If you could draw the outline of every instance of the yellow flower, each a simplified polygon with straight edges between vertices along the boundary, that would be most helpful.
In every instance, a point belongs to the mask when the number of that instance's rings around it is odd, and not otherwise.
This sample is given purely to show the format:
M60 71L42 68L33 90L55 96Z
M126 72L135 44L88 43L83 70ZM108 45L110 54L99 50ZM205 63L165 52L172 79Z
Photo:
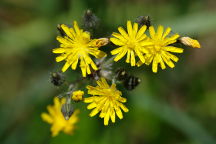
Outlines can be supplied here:
M67 61L66 62L62 69L63 73L64 72L71 66L72 69L75 70L79 61L80 61L80 66L82 73L83 77L86 77L86 73L91 75L91 71L90 66L95 70L97 70L98 69L96 65L91 58L90 55L92 55L97 58L101 58L107 55L103 52L98 49L102 45L98 46L97 43L98 39L93 39L93 41L90 37L90 33L85 31L84 31L78 27L78 25L76 21L74 21L73 28L70 28L63 24L60 26L65 33L67 35L63 37L59 36L58 35L57 39L61 44L60 43L60 48L57 48L53 49L53 53L57 53L61 54L60 56L56 57L56 61L59 62L63 60Z
M123 117L123 115L121 109L125 112L126 112L130 111L121 103L125 103L127 101L126 98L121 97L122 93L118 90L116 89L116 85L114 84L113 83L110 87L104 78L102 78L96 82L98 86L95 87L91 86L87 86L88 92L88 94L94 95L92 97L86 98L84 100L85 103L90 103L87 107L87 109L93 109L90 114L91 117L95 116L96 114L100 112L100 115L98 115L102 118L104 118L104 125L108 125L110 117L113 123L115 123L115 115L117 115L121 120Z
M54 100L54 104L53 106L49 105L47 108L49 113L42 113L41 116L44 121L52 125L51 129L52 135L53 137L58 135L59 132L62 131L67 134L72 134L75 128L74 124L77 123L78 119L77 115L79 112L79 110L75 110L73 114L72 114L68 120L65 119L61 111L62 104L63 105L66 101L66 99L64 99L60 100L59 98L55 97Z
M170 34L171 30L171 29L169 26L164 32L164 27L160 25L160 27L159 25L156 33L155 30L153 26L150 26L149 28L150 38L151 36L150 40L153 44L154 45L147 47L148 51L145 56L146 62L144 63L148 65L152 63L152 70L155 74L158 70L158 64L160 64L161 68L164 69L166 68L165 64L172 68L175 66L173 62L171 61L177 62L179 58L169 52L178 53L182 53L183 51L183 49L172 46L169 45L172 44L176 42L179 36L178 34L175 34L171 36L167 36ZM144 62L140 61L136 64L139 66L143 64L143 63Z
M196 40L189 37L183 37L179 38L180 42L186 46L188 46L194 48L201 48L200 43Z
M145 63L145 57L144 59L143 53L145 53L147 52L145 48L147 46L151 45L151 42L148 41L148 37L144 34L146 30L146 25L142 26L138 31L138 24L136 23L134 23L132 27L131 21L127 21L127 32L121 27L117 28L120 33L115 33L115 32L112 34L113 38L110 38L110 41L116 45L121 47L112 50L111 53L113 55L117 55L114 60L114 61L118 61L119 60L127 54L126 62L131 64L131 66L135 66L136 62L135 57L138 56L141 62Z
M84 100L83 99L84 92L80 90L76 91L75 90L72 94L72 100L74 100L76 102Z

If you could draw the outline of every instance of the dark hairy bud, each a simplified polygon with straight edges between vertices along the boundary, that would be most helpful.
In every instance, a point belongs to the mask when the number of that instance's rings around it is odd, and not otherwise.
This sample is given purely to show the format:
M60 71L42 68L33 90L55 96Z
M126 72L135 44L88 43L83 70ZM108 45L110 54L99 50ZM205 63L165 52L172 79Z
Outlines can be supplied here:
M85 11L83 18L83 23L85 28L87 29L91 28L95 28L98 24L99 20L95 14L90 10L89 9Z
M51 81L52 84L56 86L60 86L65 82L65 78L63 74L60 72L52 72L50 77Z
M122 81L126 79L127 79L128 75L126 71L124 71L126 70L121 68L117 70L116 73L116 78L117 80Z
M149 16L140 16L136 18L135 22L136 22L141 26L146 25L148 29L151 25L151 21Z
M137 77L133 76L129 76L124 82L124 85L127 90L133 90L137 85L138 87L138 84L142 81Z
M121 81L124 85L124 87L128 90L132 90L138 86L141 81L140 78L136 77L132 75L129 75L126 71L125 69L121 68L117 70L116 73L116 80L117 80Z

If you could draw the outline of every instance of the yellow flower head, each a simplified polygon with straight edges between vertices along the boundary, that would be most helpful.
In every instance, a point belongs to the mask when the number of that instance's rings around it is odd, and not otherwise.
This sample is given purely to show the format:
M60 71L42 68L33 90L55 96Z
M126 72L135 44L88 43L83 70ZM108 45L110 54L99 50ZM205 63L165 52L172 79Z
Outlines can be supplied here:
M117 85L113 84L110 86L109 86L104 78L101 78L101 79L97 81L98 86L95 87L91 86L87 86L88 92L88 94L94 95L92 97L86 98L84 100L85 103L90 103L87 107L87 109L93 109L90 114L91 117L95 116L96 114L100 112L100 115L98 115L102 118L104 118L104 125L108 125L110 117L113 123L115 123L115 115L117 115L121 120L123 117L123 115L121 109L125 112L126 112L130 111L121 103L125 103L127 101L126 98L121 97L122 93L118 90L117 91L116 86Z
M72 94L72 100L74 100L76 102L84 100L83 99L84 92L80 90L76 91L75 90Z
M55 97L54 100L54 104L53 106L49 105L47 108L49 113L42 113L41 116L44 121L52 125L51 129L52 135L53 136L57 136L60 131L62 131L67 134L72 134L75 128L74 124L77 123L78 119L77 115L79 112L79 110L75 110L73 114L72 114L68 120L65 119L61 111L62 104L63 105L66 101L66 99L64 99L60 100L59 98Z
M57 53L61 54L60 56L56 57L56 61L59 62L63 60L67 61L66 62L62 69L63 73L64 72L71 66L72 69L75 70L79 61L80 61L80 66L82 73L83 77L86 77L86 73L91 75L91 71L90 66L95 70L99 69L97 67L91 58L90 55L92 55L97 58L101 58L107 55L103 52L98 49L101 45L99 46L95 44L97 44L97 39L93 39L93 41L90 37L90 33L85 31L84 31L78 27L78 25L76 21L74 21L73 28L69 28L69 27L63 24L61 25L60 26L65 33L67 35L63 37L59 36L58 35L57 39L61 44L60 43L60 48L53 49L53 53Z
M117 55L114 60L114 61L118 61L119 60L127 54L126 62L129 63L131 63L131 66L135 66L136 62L135 57L138 56L141 62L145 63L145 57L144 59L143 53L145 53L147 52L145 48L147 46L151 45L151 42L148 41L148 37L144 34L146 30L146 25L142 26L138 31L138 24L136 23L134 23L132 27L131 21L127 21L127 32L121 27L117 28L120 33L114 33L112 34L113 38L110 38L110 41L116 45L121 47L112 50L111 53L113 55Z
M188 46L194 48L201 48L200 43L196 40L189 37L182 37L178 40L180 40L180 42L186 46Z
M174 67L174 63L171 61L177 62L178 60L178 58L174 55L169 52L178 53L182 53L183 51L183 49L172 46L169 45L172 44L176 42L179 36L178 34L173 34L175 35L167 36L170 34L171 30L171 29L169 26L164 32L164 27L160 25L160 27L159 25L156 33L155 30L153 26L150 26L149 29L150 37L150 41L154 44L146 49L148 49L148 51L145 56L146 62L144 63L148 65L152 63L152 71L156 73L158 70L158 64L160 64L161 68L164 69L166 68L165 64L172 68ZM137 64L138 66L142 65L143 62L139 61Z

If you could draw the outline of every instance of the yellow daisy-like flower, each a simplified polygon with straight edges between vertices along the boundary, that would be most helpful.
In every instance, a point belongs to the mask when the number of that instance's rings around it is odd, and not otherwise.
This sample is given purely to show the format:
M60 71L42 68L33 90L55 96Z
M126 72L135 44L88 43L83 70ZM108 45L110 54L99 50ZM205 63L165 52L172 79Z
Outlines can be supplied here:
M42 113L41 116L44 121L52 125L51 129L52 135L53 137L58 135L59 132L62 131L67 134L72 134L75 128L74 124L78 122L78 118L77 115L79 112L79 110L75 110L73 114L72 114L68 120L65 119L61 111L61 108L64 103L65 105L66 99L60 99L56 97L54 99L54 104L53 106L49 105L47 108L49 113Z
M63 24L61 25L60 26L65 33L67 35L63 37L59 36L58 35L57 40L61 43L60 48L53 49L53 53L57 53L61 54L60 56L56 57L56 61L59 62L63 60L67 61L66 62L62 69L63 73L64 72L71 66L72 69L75 70L79 61L80 61L80 66L82 73L83 77L86 77L86 73L91 75L91 71L90 66L95 70L97 70L98 69L96 65L91 58L90 55L92 55L97 58L101 58L107 55L103 52L99 50L99 47L103 45L101 45L96 44L102 40L98 39L93 39L93 41L90 37L90 33L85 31L84 31L78 27L78 25L76 21L74 21L73 28L69 28L69 27Z
M144 34L146 30L146 25L142 26L138 31L138 23L134 23L132 27L131 21L127 21L127 32L121 27L117 28L120 33L115 33L115 32L111 35L114 37L110 38L110 40L111 42L120 47L113 50L111 52L112 55L117 55L114 60L114 61L118 61L119 60L127 54L126 62L131 64L131 66L135 66L136 62L135 57L138 56L141 62L145 63L145 57L144 59L143 53L145 53L147 52L145 48L147 46L151 45L151 43L152 42L148 41L148 37Z
M169 26L164 32L164 27L160 25L160 27L159 25L156 33L155 30L153 26L150 26L149 29L150 36L150 40L153 44L154 45L147 47L148 51L145 56L146 62L144 63L148 65L152 63L152 70L155 74L158 70L158 64L160 64L161 68L164 69L166 68L165 64L172 68L175 66L173 62L171 61L177 62L179 58L169 52L177 53L181 53L183 52L183 48L179 48L169 45L175 43L179 37L178 33L171 36L167 36L170 34L171 30L171 29ZM139 66L143 64L143 63L144 62L140 61L136 64Z
M95 87L91 86L87 86L88 92L88 94L94 95L92 97L86 98L84 100L85 103L90 103L87 107L87 109L93 109L90 114L91 117L95 116L96 114L100 112L100 115L98 115L102 118L104 118L104 125L108 125L109 121L110 118L112 122L115 123L115 115L117 115L121 120L123 117L123 115L121 109L125 112L126 112L130 111L121 103L125 103L127 101L126 98L121 97L122 93L118 90L116 88L116 84L111 84L113 85L109 86L105 79L106 78L102 78L96 82L98 86Z
M83 99L84 92L80 90L76 91L75 90L72 94L72 98L71 96L72 100L74 100L76 102L82 101Z

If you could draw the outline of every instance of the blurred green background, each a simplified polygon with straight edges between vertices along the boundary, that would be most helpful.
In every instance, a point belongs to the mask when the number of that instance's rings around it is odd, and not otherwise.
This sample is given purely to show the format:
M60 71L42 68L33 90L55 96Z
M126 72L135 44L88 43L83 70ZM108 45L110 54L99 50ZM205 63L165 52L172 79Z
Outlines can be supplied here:
M215 58L216 50L215 46L216 28L216 0L90 0L1 0L0 3L0 67L0 144L69 144L73 143L80 144L123 144L127 143L132 144L216 144L216 90L215 86L216 76ZM142 82L134 91L127 91L123 89L123 96L127 97L128 101L126 104L130 111L124 114L124 119L108 126L108 127L103 126L103 120L97 117L91 118L87 116L90 111L86 110L86 104L78 104L81 109L79 124L77 124L78 128L72 136L66 135L62 133L53 139L50 135L50 125L42 121L40 117L41 112L46 111L47 104L52 104L53 97L62 92L61 89L54 87L50 82L49 78L50 72L55 71L60 69L63 63L54 63L55 55L50 51L54 48L58 47L58 43L55 39L58 33L56 27L60 23L71 24L74 19L81 23L82 17L86 9L91 9L100 19L100 25L97 36L109 36L112 31L116 31L118 26L126 24L126 20L135 20L137 16L148 15L152 18L153 25L161 24L172 27L173 31L185 36L190 36L199 40L202 46L202 49L185 48L184 54L179 55L180 60L173 69L160 70L158 74L151 73L151 67L130 68L130 70L141 78ZM78 73L68 70L66 74L73 78ZM101 49L107 52L109 47L105 47ZM127 64L122 66L129 68Z

